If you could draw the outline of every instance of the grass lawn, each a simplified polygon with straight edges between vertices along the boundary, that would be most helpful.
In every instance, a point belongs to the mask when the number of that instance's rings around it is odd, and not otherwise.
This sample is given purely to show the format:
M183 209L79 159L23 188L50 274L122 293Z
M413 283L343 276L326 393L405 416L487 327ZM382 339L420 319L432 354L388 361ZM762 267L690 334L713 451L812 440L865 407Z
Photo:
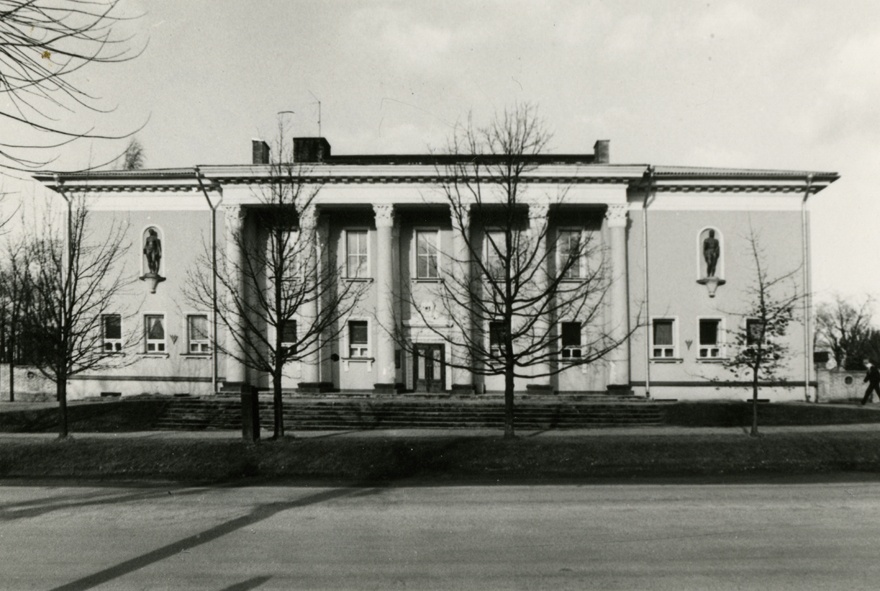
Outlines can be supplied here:
M757 438L740 435L693 435L518 438L452 436L407 438L327 437L294 439L248 444L234 439L148 439L132 437L74 439L66 441L43 439L7 439L0 447L0 478L31 478L161 480L212 482L240 479L316 482L534 482L576 479L738 475L821 474L840 472L880 472L880 434L871 432L803 433L776 433Z

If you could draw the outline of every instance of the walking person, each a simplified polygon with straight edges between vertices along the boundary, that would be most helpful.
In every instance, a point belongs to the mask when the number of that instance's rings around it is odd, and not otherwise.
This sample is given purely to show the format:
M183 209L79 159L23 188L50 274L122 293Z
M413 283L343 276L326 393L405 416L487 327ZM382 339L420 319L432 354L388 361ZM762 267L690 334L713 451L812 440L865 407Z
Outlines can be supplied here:
M869 360L865 360L865 365L867 369L867 373L863 381L869 383L869 385L863 398L861 404L863 405L872 400L872 396L875 391L880 399L880 370Z

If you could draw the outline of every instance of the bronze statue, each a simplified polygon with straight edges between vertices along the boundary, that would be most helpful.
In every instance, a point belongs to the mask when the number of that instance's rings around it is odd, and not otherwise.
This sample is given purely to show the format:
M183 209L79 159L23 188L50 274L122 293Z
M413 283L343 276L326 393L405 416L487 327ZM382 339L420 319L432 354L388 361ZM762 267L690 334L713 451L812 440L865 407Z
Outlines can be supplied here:
M720 243L715 237L715 231L710 229L709 231L709 235L703 242L703 253L704 259L707 265L706 276L709 277L714 277L715 275L717 263L720 255Z
M156 230L150 227L144 245L143 252L146 256L150 275L158 275L162 253L161 241L158 237Z

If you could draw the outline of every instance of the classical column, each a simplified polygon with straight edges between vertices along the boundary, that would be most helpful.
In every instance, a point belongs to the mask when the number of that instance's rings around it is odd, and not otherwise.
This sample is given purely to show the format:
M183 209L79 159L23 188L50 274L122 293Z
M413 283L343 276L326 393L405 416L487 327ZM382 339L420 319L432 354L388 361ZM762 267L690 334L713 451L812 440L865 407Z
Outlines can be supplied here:
M376 320L378 325L373 332L377 340L374 352L377 382L373 385L377 391L392 392L397 391L397 381L395 365L395 340L391 331L395 331L393 280L393 240L394 212L393 205L373 205L377 232L376 267Z
M306 285L316 286L318 268L316 236L316 231L318 216L315 206L309 206L299 215L299 225L300 239L305 243L304 258L303 279ZM312 392L319 389L319 356L316 343L314 351L301 359L301 381L298 385L298 390ZM302 324L297 330L307 330L317 322L319 312L317 298L312 298L303 302L299 310L299 320Z
M611 338L621 344L611 352L608 358L609 362L608 387L616 389L629 389L630 375L629 343L627 337L629 333L627 255L626 232L628 217L626 204L615 204L607 206L606 217L609 235L611 266L610 305L610 320L609 333Z
M452 330L456 332L454 338L456 342L451 348L454 363L462 367L452 367L452 390L458 394L474 393L473 375L471 369L473 361L468 344L473 337L473 329L471 311L467 306L462 306L457 310L449 310L456 314L457 320L453 322ZM469 235L470 229L470 209L466 206L462 206L460 213L452 211L453 241L453 256L449 258L452 266L450 273L457 274L463 285L467 285L469 290L472 286L470 254L466 239Z
M246 266L245 255L242 245L246 210L239 205L226 205L225 212L226 268L229 275L230 285L235 287L237 293L227 292L227 307L230 319L230 326L227 331L225 347L227 351L226 357L225 390L246 383L247 379L246 367L242 361L244 357L243 341L247 330L246 322L238 313L241 308L240 303L246 296L245 276L241 271Z
M529 223L529 230L535 262L538 268L534 276L535 292L539 294L545 292L548 284L547 262L547 236L549 203L531 203L528 211ZM553 391L548 374L549 370L549 362L544 362L533 366L533 375L540 375L531 383L527 385L527 390L534 391ZM537 317L534 326L535 341L549 341L549 335L550 323L554 320L545 314Z

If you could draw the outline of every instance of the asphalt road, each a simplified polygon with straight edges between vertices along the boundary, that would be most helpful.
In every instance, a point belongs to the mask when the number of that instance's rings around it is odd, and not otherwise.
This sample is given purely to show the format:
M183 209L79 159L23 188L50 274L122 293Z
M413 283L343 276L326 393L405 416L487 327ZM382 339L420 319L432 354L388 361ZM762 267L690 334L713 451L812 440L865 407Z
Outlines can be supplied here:
M349 488L140 486L136 487L7 485L0 487L0 589L126 590L131 589L198 589L232 591L282 589L818 589L879 589L880 581L880 482L840 482L800 484L661 484Z

